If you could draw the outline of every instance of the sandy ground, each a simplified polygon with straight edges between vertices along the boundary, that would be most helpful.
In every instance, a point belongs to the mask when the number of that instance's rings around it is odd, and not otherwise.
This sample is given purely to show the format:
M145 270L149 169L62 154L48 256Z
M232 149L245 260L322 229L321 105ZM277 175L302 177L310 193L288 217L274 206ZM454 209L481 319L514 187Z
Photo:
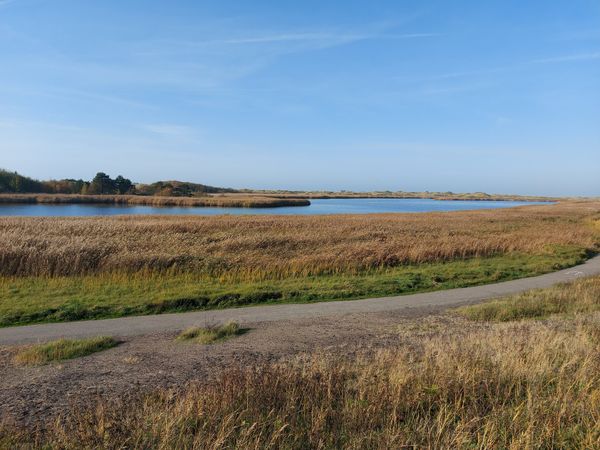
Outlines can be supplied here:
M413 328L424 322L442 323L457 320L440 314L441 308L425 307L393 312L352 314L337 317L255 323L247 333L225 342L211 345L178 342L174 339L177 333L163 333L123 338L123 342L115 348L79 359L36 367L23 367L15 365L11 359L20 346L5 346L0 348L0 414L6 420L22 424L35 424L52 418L74 405L81 405L102 397L122 398L159 388L173 388L182 387L189 382L206 382L226 368L234 366L250 367L258 364L286 360L307 352L319 351L349 357L359 352L370 351L399 343L403 338L399 331L402 327Z

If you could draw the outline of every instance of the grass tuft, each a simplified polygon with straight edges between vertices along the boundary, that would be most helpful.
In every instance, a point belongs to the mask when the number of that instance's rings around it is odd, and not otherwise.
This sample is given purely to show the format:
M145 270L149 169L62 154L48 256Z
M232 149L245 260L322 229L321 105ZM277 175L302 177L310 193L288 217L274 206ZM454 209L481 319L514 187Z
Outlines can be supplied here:
M203 344L212 344L217 342L221 342L228 339L241 334L245 331L235 322L230 322L219 326L195 327L190 328L182 332L176 339L180 341L194 341Z
M41 365L56 361L66 360L84 356L111 348L118 345L118 341L111 337L101 336L95 338L72 340L62 339L42 344L32 345L18 352L14 358L15 363L22 365Z

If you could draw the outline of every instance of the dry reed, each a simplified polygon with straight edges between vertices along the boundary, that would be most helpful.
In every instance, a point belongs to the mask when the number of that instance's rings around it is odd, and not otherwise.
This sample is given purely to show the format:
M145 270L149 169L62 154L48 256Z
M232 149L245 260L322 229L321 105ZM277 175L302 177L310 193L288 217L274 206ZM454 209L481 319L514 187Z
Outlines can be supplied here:
M339 273L353 273L367 269L491 256L514 252L541 253L568 246L591 250L597 247L599 230L589 225L599 218L600 203L582 202L508 209L445 213L319 216L227 216L205 217L141 216L66 218L0 218L0 274L10 276L52 276L145 271L185 271L221 277L233 276L248 280Z
M250 208L296 206L306 206L311 203L307 199L279 198L270 196L225 194L210 194L199 197L172 197L129 195L96 195L42 194L0 194L0 203L23 204L104 204L130 205L167 206L190 207L243 207Z

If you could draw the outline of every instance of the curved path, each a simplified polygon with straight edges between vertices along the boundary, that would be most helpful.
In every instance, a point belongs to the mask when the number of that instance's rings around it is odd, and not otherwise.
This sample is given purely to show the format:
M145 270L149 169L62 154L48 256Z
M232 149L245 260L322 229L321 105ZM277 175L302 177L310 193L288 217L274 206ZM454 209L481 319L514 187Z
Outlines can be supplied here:
M335 301L306 304L287 304L256 306L229 309L146 316L139 316L110 319L12 327L0 329L0 344L13 344L43 341L61 338L78 338L101 335L124 337L182 330L188 327L234 320L245 326L252 323L318 317L333 317L351 313L385 312L410 308L439 307L443 308L485 300L538 288L545 288L561 282L567 282L580 277L600 274L600 256L596 256L581 265L549 274L488 285L391 297L356 300Z

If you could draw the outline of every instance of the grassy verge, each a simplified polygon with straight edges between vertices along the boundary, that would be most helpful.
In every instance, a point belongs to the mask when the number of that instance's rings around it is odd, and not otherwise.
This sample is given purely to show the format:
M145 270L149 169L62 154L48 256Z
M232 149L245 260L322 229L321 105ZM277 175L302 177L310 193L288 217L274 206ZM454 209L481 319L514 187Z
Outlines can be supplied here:
M101 336L87 339L73 340L62 339L46 343L29 346L18 352L14 358L15 363L22 365L40 365L49 363L55 361L61 361L84 356L111 348L119 344L117 341L110 337Z
M600 311L600 278L593 277L547 289L529 291L522 294L477 305L468 306L456 309L457 313L471 320L503 322L527 319L540 319L555 315L571 315Z
M218 326L196 327L189 328L181 333L176 339L180 341L191 341L203 344L211 344L223 341L241 334L246 330L240 328L236 322L231 322Z
M587 257L586 252L576 247L555 247L550 251L534 255L516 253L500 256L442 263L432 263L366 271L356 274L338 274L304 277L290 277L278 280L248 281L229 279L224 280L193 274L171 274L143 273L131 275L123 274L102 274L87 276L53 277L0 277L0 326L6 326L45 322L55 322L207 309L211 309L277 302L308 302L396 295L477 285L541 274L580 263Z
M600 440L600 360L598 356L600 333L600 314L596 312L570 320L555 318L548 321L529 321L483 324L458 318L433 335L414 336L409 344L345 360L317 354L297 362L228 371L214 382L190 386L182 392L160 391L133 401L106 403L75 411L37 432L0 426L0 444L7 447L27 444L45 448L117 448L128 442L134 448L337 448L352 449L375 448L565 448L597 448ZM593 297L596 287L583 282L579 290L573 290L572 301L577 302L579 294L589 292ZM543 301L544 292L532 293Z

